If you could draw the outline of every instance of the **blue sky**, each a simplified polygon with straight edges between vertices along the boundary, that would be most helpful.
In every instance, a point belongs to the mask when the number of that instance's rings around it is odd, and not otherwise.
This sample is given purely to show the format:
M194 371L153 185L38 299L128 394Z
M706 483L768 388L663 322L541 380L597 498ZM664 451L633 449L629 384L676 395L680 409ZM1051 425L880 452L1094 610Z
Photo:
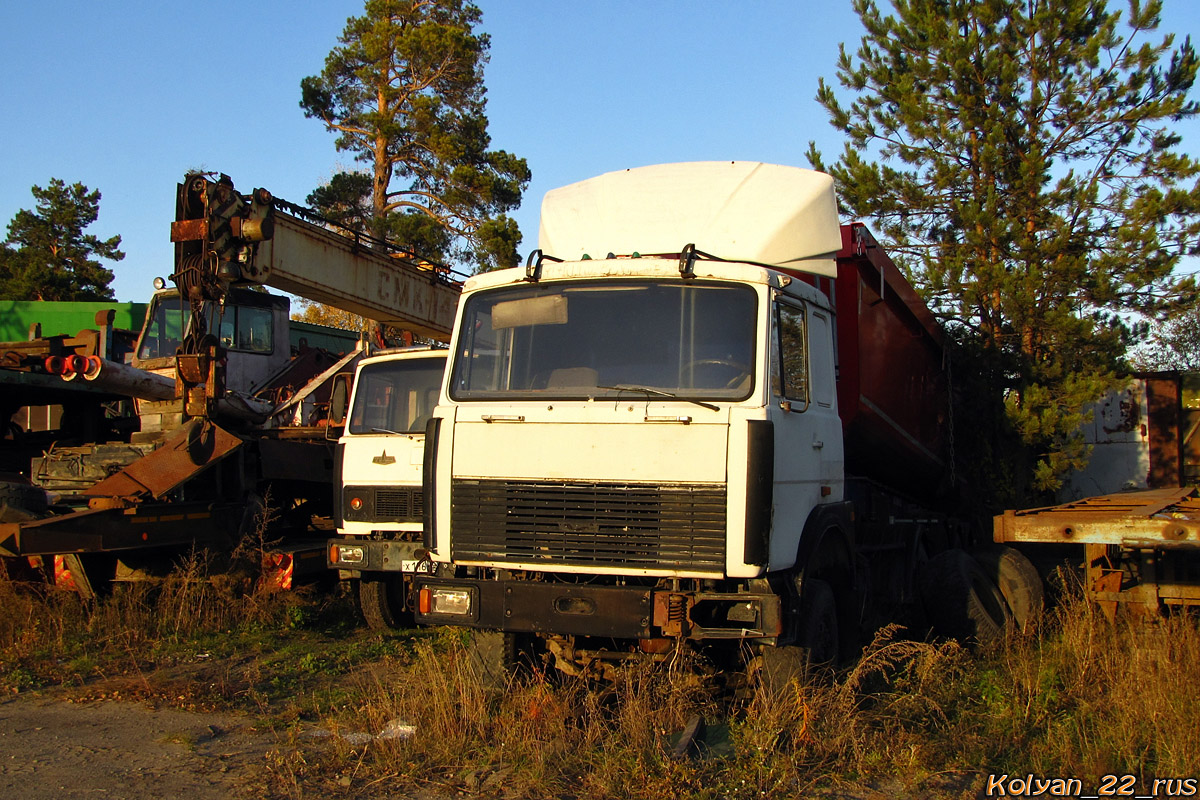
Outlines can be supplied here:
M8 0L0 8L0 223L5 227L19 209L35 207L30 188L56 178L101 190L100 218L88 233L122 236L126 259L114 265L114 291L121 302L147 300L153 278L171 273L170 229L176 184L190 168L225 172L244 193L259 185L297 204L333 173L355 165L318 121L306 119L298 106L300 79L319 72L349 17L362 14L362 0L176 3L125 0L22 3ZM517 218L523 233L522 256L536 247L538 208L546 190L608 171L662 162L701 160L754 160L802 166L810 139L832 158L842 144L814 97L819 76L833 81L839 42L856 49L863 30L848 1L758 0L738 3L664 0L477 0L493 44L486 79L493 146L526 158L534 175ZM1167 0L1161 33L1200 34L1200 5L1188 0ZM1184 127L1184 150L1200 154L1200 122Z

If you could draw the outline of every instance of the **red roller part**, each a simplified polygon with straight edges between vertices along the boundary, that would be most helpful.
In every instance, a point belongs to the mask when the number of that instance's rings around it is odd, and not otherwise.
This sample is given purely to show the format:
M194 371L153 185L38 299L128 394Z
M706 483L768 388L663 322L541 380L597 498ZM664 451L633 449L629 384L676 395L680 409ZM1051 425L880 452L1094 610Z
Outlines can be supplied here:
M100 375L103 365L103 361L99 356L93 355L83 357L86 363L83 369L79 370L85 380L91 381L96 379Z
M44 367L47 373L58 375L62 374L64 363L64 359L60 356L54 355L56 356L48 356L44 361Z

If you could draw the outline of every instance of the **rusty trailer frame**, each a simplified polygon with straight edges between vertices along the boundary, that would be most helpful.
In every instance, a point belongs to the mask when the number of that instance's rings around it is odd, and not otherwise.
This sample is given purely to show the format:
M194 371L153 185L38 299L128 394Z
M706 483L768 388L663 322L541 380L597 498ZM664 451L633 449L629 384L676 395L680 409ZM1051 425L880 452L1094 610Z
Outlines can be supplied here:
M1082 546L1084 553L1084 583L1088 595L1110 619L1115 619L1119 607L1136 614L1158 615L1171 606L1200 606L1200 492L1194 486L1102 495L1051 507L1007 511L994 518L994 541L1007 544L1040 543Z

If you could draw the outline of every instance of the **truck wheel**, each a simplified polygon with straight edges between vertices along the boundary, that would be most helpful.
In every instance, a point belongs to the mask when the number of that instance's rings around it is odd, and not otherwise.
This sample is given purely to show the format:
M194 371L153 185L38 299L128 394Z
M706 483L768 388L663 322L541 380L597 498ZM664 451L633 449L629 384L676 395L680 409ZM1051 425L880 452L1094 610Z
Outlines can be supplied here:
M937 633L953 638L983 642L993 640L1000 637L1011 618L1000 590L980 565L965 550L953 549L940 553L927 562L921 576L921 596L927 614Z
M763 684L769 691L776 692L784 688L794 679L798 680L814 668L833 667L838 661L840 636L836 601L833 589L827 581L810 577L803 582L796 644L789 646L767 646L762 648L760 669Z
M794 681L801 681L806 671L804 650L796 646L776 646L766 645L761 648L758 667L758 677L761 685L769 694L777 694L783 691Z
M403 580L395 576L365 577L358 579L358 596L361 613L368 627L374 630L383 630L409 627L413 624L411 612L406 609L403 593Z
M1044 586L1038 571L1025 555L1012 547L998 545L981 549L973 554L975 559L998 587L1015 622L1023 629L1041 614L1044 607Z
M470 666L485 687L502 690L506 688L517 667L517 647L516 634L501 631L468 629L467 650Z
M837 606L833 589L827 581L813 578L804 580L801 598L798 645L805 653L806 661L812 666L828 666L836 663L839 655L839 630Z

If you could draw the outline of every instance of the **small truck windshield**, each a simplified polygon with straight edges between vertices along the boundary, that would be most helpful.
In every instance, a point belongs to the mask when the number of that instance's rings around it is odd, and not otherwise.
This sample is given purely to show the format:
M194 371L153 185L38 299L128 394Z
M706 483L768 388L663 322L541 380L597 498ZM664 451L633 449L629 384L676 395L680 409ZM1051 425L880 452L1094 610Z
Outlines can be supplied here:
M757 299L753 289L742 285L623 280L558 283L483 291L467 299L449 393L460 400L522 396L574 398L621 396L629 393L697 399L742 400L753 390Z
M426 425L438 401L445 362L440 358L413 359L386 361L364 366L358 375L353 406L349 421L350 434L395 433L424 433Z

